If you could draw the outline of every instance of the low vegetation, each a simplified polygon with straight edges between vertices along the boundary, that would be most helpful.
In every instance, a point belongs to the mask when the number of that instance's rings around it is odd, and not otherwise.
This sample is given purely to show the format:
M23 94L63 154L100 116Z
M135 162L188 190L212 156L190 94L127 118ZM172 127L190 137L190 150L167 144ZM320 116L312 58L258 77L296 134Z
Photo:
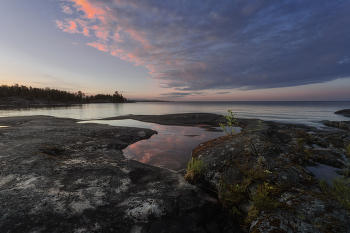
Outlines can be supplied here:
M201 159L192 157L187 166L187 174L185 175L185 179L191 183L194 184L200 180L203 176L206 169L206 167L204 163Z
M345 207L350 210L350 180L347 176L343 176L335 179L332 179L333 183L332 187L331 187L326 183L324 179L320 180L320 186L323 192L329 197L336 199L341 204Z
M262 210L274 209L280 206L280 203L274 198L282 189L268 182L267 175L271 172L264 168L262 159L258 159L258 164L254 166L248 158L243 162L235 163L243 177L242 181L237 182L233 185L228 185L223 178L220 181L220 185L219 196L223 206L231 215L237 217L243 221L240 221L248 225L259 215Z

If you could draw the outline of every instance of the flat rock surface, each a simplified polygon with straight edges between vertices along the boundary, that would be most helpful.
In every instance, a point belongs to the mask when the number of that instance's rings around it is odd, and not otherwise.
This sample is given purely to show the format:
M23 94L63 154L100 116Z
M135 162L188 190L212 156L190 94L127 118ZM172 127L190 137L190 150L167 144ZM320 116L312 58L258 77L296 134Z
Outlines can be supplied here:
M217 124L226 122L226 118L221 115L206 113L185 113L183 114L177 114L155 115L130 115L114 117L106 118L102 120L114 120L131 119L146 122L168 125L192 125L207 124L215 126L219 126Z
M140 163L136 161L126 159L121 150L136 141L147 139L157 132L152 130L126 127L116 127L94 124L77 124L76 120L41 116L0 118L0 125L9 127L0 128L0 232L163 232L233 232L232 227L228 229L224 222L219 219L220 212L217 201L196 187L186 182L183 177L173 171Z

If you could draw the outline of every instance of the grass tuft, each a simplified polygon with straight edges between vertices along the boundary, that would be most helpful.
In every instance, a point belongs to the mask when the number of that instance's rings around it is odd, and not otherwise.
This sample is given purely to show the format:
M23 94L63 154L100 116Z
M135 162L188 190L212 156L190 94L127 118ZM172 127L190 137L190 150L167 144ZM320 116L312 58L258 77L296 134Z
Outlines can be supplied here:
M186 180L192 183L195 183L204 176L204 173L206 169L206 165L204 163L201 159L195 158L192 157L190 161L188 162L187 167L187 173L184 177Z

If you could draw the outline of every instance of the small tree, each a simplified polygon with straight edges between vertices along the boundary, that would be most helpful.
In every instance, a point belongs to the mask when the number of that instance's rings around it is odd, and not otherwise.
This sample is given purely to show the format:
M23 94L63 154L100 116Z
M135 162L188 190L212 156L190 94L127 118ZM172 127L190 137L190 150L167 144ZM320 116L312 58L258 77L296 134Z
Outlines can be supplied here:
M232 111L233 110L228 110L229 115L224 115L224 116L227 120L226 124L221 123L219 124L222 128L224 132L228 135L231 135L235 133L235 130L233 129L234 125L236 125L238 124L238 120L235 117L237 114ZM228 131L226 127L230 128L229 129Z

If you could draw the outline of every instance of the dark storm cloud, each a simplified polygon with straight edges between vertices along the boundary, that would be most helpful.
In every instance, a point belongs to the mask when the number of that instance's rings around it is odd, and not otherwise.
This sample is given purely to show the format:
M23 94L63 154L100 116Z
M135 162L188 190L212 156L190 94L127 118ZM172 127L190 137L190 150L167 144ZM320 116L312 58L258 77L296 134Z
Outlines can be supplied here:
M89 45L110 53L123 59L147 67L155 79L160 80L161 87L172 87L182 92L183 97L191 91L211 89L255 89L292 86L324 82L340 78L350 77L350 0L320 0L316 1L306 0L275 1L247 0L226 1L208 0L177 1L151 0L144 1L102 0L88 0L83 3L77 0L70 0L70 6L80 14L75 17L57 22L57 26L70 33L82 33L94 40ZM171 93L175 96L181 94Z

